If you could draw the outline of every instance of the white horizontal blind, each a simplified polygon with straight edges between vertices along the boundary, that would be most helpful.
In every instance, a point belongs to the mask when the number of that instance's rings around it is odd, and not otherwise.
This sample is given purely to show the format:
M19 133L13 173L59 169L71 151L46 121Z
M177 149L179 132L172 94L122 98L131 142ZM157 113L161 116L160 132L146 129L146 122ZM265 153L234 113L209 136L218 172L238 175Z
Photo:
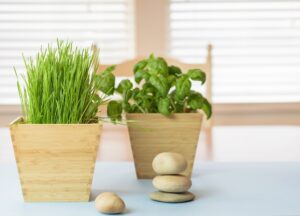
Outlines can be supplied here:
M126 59L133 57L133 51L132 4L132 0L0 0L0 104L17 104L19 101L16 86L16 80L14 75L13 66L15 66L18 72L24 72L22 53L27 57L34 56L41 46L45 47L49 43L55 43L57 38L74 41L77 46L84 47L90 47L94 42L100 49L100 62L108 64L113 63L117 63Z
M289 1L281 0L170 0L169 8L170 12L170 54L184 61L198 63L205 61L206 45L210 42L213 46L213 102L223 102L227 103L234 102L283 102L300 101L300 0Z

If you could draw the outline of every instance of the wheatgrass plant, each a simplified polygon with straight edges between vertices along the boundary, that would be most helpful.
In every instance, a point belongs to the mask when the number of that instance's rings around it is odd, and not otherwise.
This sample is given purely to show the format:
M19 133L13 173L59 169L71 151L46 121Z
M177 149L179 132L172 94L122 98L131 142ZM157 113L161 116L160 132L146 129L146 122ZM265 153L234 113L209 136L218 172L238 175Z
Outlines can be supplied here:
M78 124L98 122L97 114L99 105L105 102L104 95L100 97L98 93L101 88L99 85L101 78L96 72L98 68L98 52L91 52L88 48L82 49L73 46L72 42L58 41L55 47L49 46L45 49L41 49L34 60L30 58L24 61L27 73L19 78L16 71L18 89L22 107L24 123L39 124ZM97 62L97 67L92 63Z

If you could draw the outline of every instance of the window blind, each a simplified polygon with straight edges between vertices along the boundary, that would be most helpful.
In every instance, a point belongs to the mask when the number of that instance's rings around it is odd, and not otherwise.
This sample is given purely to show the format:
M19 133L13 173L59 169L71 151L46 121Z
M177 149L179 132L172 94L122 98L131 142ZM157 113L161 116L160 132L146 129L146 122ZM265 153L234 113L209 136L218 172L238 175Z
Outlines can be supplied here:
M133 48L132 7L132 0L42 0L38 1L30 0L0 0L0 104L17 104L19 103L13 66L15 66L18 72L24 72L22 53L27 57L34 56L41 46L45 47L49 43L55 43L57 38L74 41L75 44L80 47L90 47L94 42L100 49L100 62L108 64L117 63L133 56Z
M300 101L300 0L287 1L283 0L169 0L169 7L170 15L169 19L170 37L169 49L170 55L187 62L200 63L205 61L206 46L210 42L213 46L213 102L218 103L263 102L291 102Z

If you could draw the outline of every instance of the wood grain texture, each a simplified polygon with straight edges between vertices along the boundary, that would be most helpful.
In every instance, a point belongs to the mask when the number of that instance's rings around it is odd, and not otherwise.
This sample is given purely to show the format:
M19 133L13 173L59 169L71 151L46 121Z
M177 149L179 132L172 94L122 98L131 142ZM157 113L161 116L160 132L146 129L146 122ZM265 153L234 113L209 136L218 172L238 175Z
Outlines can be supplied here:
M203 117L203 113L182 113L174 114L170 117L166 117L158 113L137 114L131 113L126 115L129 133L133 155L137 178L142 179L150 179L157 175L152 168L152 159L158 154L162 152L176 152L181 154L188 160L188 167L182 174L190 177L192 173L193 165L202 122Z
M90 196L90 190L92 182L97 152L99 144L102 124L21 124L20 119L10 125L11 136L24 199L25 202L54 201L88 201Z

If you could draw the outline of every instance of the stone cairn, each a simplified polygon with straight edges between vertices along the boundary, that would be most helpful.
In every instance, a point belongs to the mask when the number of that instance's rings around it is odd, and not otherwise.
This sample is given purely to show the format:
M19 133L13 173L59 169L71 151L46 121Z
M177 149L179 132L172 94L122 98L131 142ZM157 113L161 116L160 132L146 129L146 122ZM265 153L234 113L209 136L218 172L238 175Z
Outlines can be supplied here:
M187 177L179 174L186 170L187 166L187 162L185 158L181 154L169 152L164 152L157 155L154 159L152 163L153 169L158 175L152 181L153 185L158 191L149 194L150 199L162 202L177 203L191 201L195 198L194 194L187 191L192 185L191 179Z

